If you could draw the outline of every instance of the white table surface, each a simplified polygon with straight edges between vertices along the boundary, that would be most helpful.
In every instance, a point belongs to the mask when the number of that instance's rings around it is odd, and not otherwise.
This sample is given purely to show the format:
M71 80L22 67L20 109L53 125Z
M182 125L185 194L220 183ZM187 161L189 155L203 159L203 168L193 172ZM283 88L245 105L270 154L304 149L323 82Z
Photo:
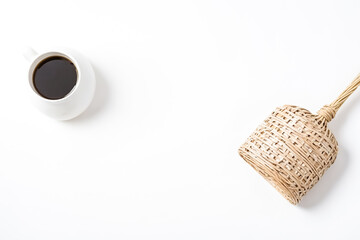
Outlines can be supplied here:
M360 89L345 103L329 126L337 138L340 148L337 161L298 206L291 205L238 156L237 149L257 126L277 105L294 104L315 112L323 105L331 102L360 71L360 1L239 1L235 0L129 1L51 1L2 1L0 11L0 74L1 78L0 97L1 116L0 137L0 240L162 239L359 239L360 189ZM28 100L27 63L20 53L24 44L39 50L54 46L70 47L81 52L89 58L94 67L98 82L96 96L88 111L73 121L61 122L50 119L38 112Z

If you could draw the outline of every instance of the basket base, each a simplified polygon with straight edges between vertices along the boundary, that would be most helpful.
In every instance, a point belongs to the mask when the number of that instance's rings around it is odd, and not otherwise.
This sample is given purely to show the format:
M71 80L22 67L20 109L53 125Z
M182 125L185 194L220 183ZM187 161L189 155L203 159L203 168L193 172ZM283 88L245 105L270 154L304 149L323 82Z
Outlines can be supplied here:
M292 204L297 204L306 193L317 183L324 173L335 161L338 149L338 145L334 136L323 122L319 122L317 116L305 109L295 106L285 105L285 106L277 108L272 113L255 131L239 149L240 156L248 163L270 183Z

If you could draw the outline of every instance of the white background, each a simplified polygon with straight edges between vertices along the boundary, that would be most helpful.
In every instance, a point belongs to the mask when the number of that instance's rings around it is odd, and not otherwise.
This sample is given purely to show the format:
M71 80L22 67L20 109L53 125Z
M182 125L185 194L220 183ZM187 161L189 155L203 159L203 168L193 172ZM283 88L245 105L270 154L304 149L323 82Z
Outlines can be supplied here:
M197 1L191 0L165 1L77 1L73 0L51 1L2 1L0 8L0 110L0 240L125 239L359 239L360 191L360 91L354 93L329 125L338 140L340 149L336 162L297 207L291 205L258 174L238 156L237 149L257 126L277 105L294 104L315 112L323 105L331 102L352 80L360 70L360 1ZM26 93L28 89L26 74L28 64L21 55L22 45L29 45L38 51L53 46L70 47L82 52L93 64L99 83L94 101L86 113L71 121L61 122L50 119L40 113L29 103Z

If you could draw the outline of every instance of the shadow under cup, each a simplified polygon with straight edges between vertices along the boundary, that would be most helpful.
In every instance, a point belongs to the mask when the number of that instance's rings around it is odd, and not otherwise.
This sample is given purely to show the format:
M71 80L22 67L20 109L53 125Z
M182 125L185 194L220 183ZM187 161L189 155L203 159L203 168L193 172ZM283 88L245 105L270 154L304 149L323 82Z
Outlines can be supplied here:
M48 53L36 61L32 70L30 85L37 94L46 99L53 100L57 100L62 99L68 96L75 88L78 81L78 72L77 68L73 62L70 58L60 53Z

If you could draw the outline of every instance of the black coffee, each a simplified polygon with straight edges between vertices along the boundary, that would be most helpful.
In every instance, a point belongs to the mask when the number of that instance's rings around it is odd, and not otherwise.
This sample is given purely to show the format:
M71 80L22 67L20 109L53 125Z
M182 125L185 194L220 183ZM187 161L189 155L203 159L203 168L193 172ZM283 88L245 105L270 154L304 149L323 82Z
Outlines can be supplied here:
M44 60L37 65L34 72L33 77L33 83L36 90L39 94L45 98L54 100L64 98L73 88L76 84L77 80L77 72L76 68L72 62L66 58L57 56L55 57L50 57Z

